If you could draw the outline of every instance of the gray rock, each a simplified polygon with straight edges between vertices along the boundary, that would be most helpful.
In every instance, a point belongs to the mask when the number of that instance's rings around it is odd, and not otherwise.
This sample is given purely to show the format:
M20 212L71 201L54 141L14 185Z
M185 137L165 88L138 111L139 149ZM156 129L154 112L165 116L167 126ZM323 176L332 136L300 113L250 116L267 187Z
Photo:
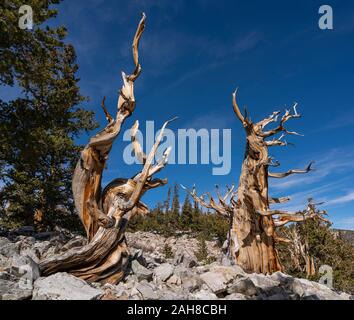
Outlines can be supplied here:
M11 266L11 258L7 258L7 257L1 254L0 255L0 272L5 271L7 271Z
M149 284L145 284L139 283L135 288L139 291L142 296L143 299L146 300L154 300L158 299L158 295L157 294Z
M19 248L18 244L12 242L6 238L0 238L0 254L4 256L9 258L13 256L15 254L19 254Z
M11 265L11 269L18 270L19 270L20 273L25 274L23 273L28 273L30 277L31 277L35 280L38 278L40 273L38 264L30 257L28 256L24 256L16 254L11 258L9 260Z
M191 270L187 269L183 270L180 270L176 271L176 276L177 274L180 278L182 283L182 287L185 291L186 292L193 292L200 289L202 285L204 282L202 281L198 275L194 274Z
M168 263L164 263L162 264L156 268L155 269L153 274L155 282L156 281L165 281L172 275L174 271L174 267L170 264Z
M32 296L33 282L38 278L40 274L38 265L29 257L20 256L17 252L13 257L7 259L5 268L3 263L2 269L7 272L0 272L0 300L18 300L27 299Z
M210 267L206 265L203 265L195 267L194 271L198 274L200 274L210 271Z
M248 278L243 278L235 280L228 288L227 291L230 294L234 293L238 293L249 296L252 296L257 294L257 289L253 282Z
M10 274L8 279L12 279L11 280L1 279L5 276L1 274L0 281L0 300L22 300L31 298L32 294L32 290L24 287L21 287L19 282L13 280L19 280L17 279L13 279Z
M222 299L227 300L247 300L246 296L242 294L238 293L233 293L229 295L228 295L224 298Z
M31 237L24 237L22 236L17 238L20 240L16 242L17 247L18 245L19 251L21 256L28 256L32 258L36 263L38 263L40 258L40 254L38 250L34 247L35 242L35 238Z
M186 248L180 248L176 250L174 261L174 265L182 264L184 266L188 268L191 268L197 265L198 264L197 260L198 261L194 253Z
M231 260L229 256L225 254L221 254L220 258L219 259L221 265L225 266L229 266L234 265L233 261Z
M269 277L273 280L276 281L281 284L286 284L290 282L294 279L293 277L285 274L279 271L278 271L274 273Z
M167 281L168 284L173 285L181 285L182 282L180 277L177 275L173 274Z
M84 281L78 278L66 273L57 273L45 278L40 278L35 281L34 285L33 296L32 300L95 300L99 298L104 293L102 290L96 289L90 286Z
M27 256L31 258L31 259L37 263L39 263L40 259L40 255L38 251L38 250L31 248L24 248L26 249L21 249L20 254L22 256Z
M227 278L223 273L219 272L210 271L200 275L200 277L210 289L213 293L217 294L221 293L226 292L228 283L230 282L230 279L227 279Z
M189 298L189 293L179 292L177 292L169 290L165 290L163 293L163 296L160 297L160 299L167 300L188 300Z
M280 285L280 281L274 279L268 276L262 275L264 274L260 274L252 273L254 274L249 274L248 276L252 281L255 285L255 286L260 288L266 291L269 291L276 287L277 287Z
M38 252L40 258L42 258L44 255L49 249L49 248L53 247L53 243L52 243L49 241L39 241L34 244L33 249L37 251L35 252Z
M5 274L9 274L14 277L11 280L15 284L13 285L21 288L19 289L27 289L32 290L32 286L33 282L39 277L40 273L38 264L29 257L27 256L21 256L16 253L10 259L0 255L0 271L4 272L2 275L2 279L10 280L7 278L3 278Z
M132 260L131 263L131 268L133 272L137 277L139 281L144 280L146 280L151 281L152 279L153 273L154 272L150 270L141 265L137 260Z
M204 289L201 289L201 290L194 293L192 295L193 298L199 300L215 300L219 298L213 293Z
M134 300L142 300L142 295L135 287L133 288L132 288L129 295L129 299Z
M214 264L210 265L210 271L219 272L217 273L222 273L228 281L231 280L242 277L246 275L242 268L240 266L236 265L226 266L222 266L216 263L212 263Z
M289 285L289 290L299 295L301 299L313 299L316 297L321 300L347 300L350 298L346 295L341 295L332 290L328 287L322 284L315 282L310 281L306 279L294 278L292 282Z

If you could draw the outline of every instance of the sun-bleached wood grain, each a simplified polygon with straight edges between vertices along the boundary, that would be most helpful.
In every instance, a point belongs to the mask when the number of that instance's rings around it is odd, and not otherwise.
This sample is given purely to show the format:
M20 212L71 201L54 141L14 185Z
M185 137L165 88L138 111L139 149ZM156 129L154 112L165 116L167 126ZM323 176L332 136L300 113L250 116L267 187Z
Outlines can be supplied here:
M90 139L83 151L73 174L72 187L76 209L87 234L88 244L82 247L72 249L61 255L52 256L40 262L40 269L43 276L62 271L68 272L87 281L117 284L123 278L129 259L129 252L125 237L125 231L130 219L136 214L149 214L148 208L140 199L147 190L166 184L167 180L155 179L152 176L161 170L166 164L170 148L166 150L160 160L153 164L154 158L158 147L163 137L165 128L170 121L165 122L160 133L148 155L144 154L136 136L139 123L135 122L131 130L131 138L134 153L143 165L142 171L130 178L119 178L112 181L102 190L101 186L102 174L114 141L119 134L124 121L132 114L135 108L134 83L141 71L141 66L139 62L138 45L145 27L145 14L143 14L138 26L132 45L133 57L135 68L129 76L122 72L123 85L119 91L116 116L112 117L105 105L105 98L102 102L102 106L107 122L106 127Z
M312 162L304 169L297 169L289 170L283 173L274 173L269 171L269 167L277 167L281 164L269 156L268 148L274 146L287 146L289 143L282 139L287 135L301 135L298 133L287 129L286 125L289 120L301 117L297 110L297 103L292 107L293 111L287 110L279 120L280 111L275 111L268 117L256 123L252 122L245 109L245 115L241 112L236 98L237 90L232 94L232 105L236 116L244 127L246 135L246 147L237 190L228 188L227 197L222 197L218 192L218 204L209 193L207 198L196 194L194 187L192 191L186 190L192 195L193 199L208 209L213 209L216 213L229 218L230 226L228 234L226 248L231 261L238 264L246 271L267 274L282 270L282 266L279 260L275 245L277 241L286 242L291 241L277 236L276 229L291 222L301 222L311 219L319 219L323 221L329 221L322 217L325 212L314 210L313 206L309 205L306 211L292 213L281 210L271 210L270 205L288 202L291 197L282 197L278 198L270 197L268 193L268 178L283 178L293 174L303 174L312 171ZM266 127L272 123L276 125L273 129L266 130ZM279 133L280 137L273 137Z

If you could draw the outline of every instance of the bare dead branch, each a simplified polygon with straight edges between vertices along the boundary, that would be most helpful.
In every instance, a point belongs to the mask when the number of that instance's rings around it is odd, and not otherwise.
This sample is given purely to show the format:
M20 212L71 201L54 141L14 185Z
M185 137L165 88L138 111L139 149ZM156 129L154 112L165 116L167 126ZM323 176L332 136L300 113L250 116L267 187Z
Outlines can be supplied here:
M144 164L146 160L146 156L142 149L142 148L136 136L139 126L139 122L137 119L131 129L131 138L133 150L135 155L139 161L143 164Z
M280 242L285 243L289 243L293 242L291 240L287 238L281 237L275 234L274 237L275 242L282 243Z
M298 169L288 170L287 172L283 173L274 173L268 172L268 176L274 178L283 178L288 176L292 174L302 174L307 173L313 170L312 168L312 164L315 162L311 162L306 168L307 169L302 170Z
M207 193L209 200L209 202L206 201L203 196L197 196L195 186L193 186L193 190L191 191L185 187L186 186L181 185L182 189L186 190L192 197L195 201L201 205L206 208L215 210L215 212L223 216L229 216L231 211L232 211L232 208L224 202L222 198L220 194L219 198L219 204L216 203L210 193Z
M285 133L282 133L281 136L276 139L274 139L266 141L265 142L268 147L271 146L283 146L292 145L292 143L290 143L284 140L280 140L285 136Z
M288 133L286 134L301 135L297 133L292 131L288 131L285 127L285 123L289 120L295 118L299 118L302 116L301 115L297 113L297 108L296 110L297 103L295 103L293 107L294 113L292 114L291 115L290 110L286 110L285 114L283 116L280 121L279 125L275 128L271 130L264 132L260 133L263 138L266 138L282 131Z
M236 185L232 184L231 188L228 186L225 187L229 190L228 191L225 195L223 199L225 201L231 196L232 199L235 196L236 192L233 192L233 191L235 187L235 186Z
M139 62L139 57L138 48L140 39L143 32L145 28L145 23L146 17L145 13L142 13L142 17L140 21L135 35L133 41L132 46L133 58L135 66L136 66L134 72L127 78L131 81L135 81L136 79L139 75L141 71L141 66Z
M236 88L236 89L232 95L232 98L233 108L236 115L244 126L247 125L246 119L242 114L240 110L236 100L236 96L238 88Z
M143 192L145 183L149 177L150 169L156 153L158 147L162 139L164 134L164 130L168 124L177 118L173 118L173 119L166 121L162 127L158 136L149 154L146 159L142 172L134 177L134 182L135 180L136 185L132 194L130 198L127 202L120 206L120 209L126 212L132 209L140 198Z
M263 216L271 216L276 215L279 217L273 220L275 227L279 227L291 222L302 222L311 219L316 219L320 220L324 222L330 223L329 219L324 219L322 215L326 214L325 211L315 211L314 208L308 207L307 210L293 213L291 212L280 210L278 210L258 211L259 214Z
M269 198L269 204L277 204L284 203L290 201L290 197L282 197L280 198Z
M268 161L266 163L267 166L276 167L280 166L280 162L278 160L274 160L274 158L270 157L268 157Z
M155 165L149 169L149 177L151 177L152 176L158 172L163 168L164 168L168 161L168 157L172 149L172 148L170 145L164 152L162 158L158 160L156 165Z
M114 121L114 120L110 114L107 110L105 106L105 101L106 97L104 96L101 103L101 106L104 112L106 118L109 124L113 123Z
M267 125L270 123L275 122L277 122L280 112L281 111L274 111L269 117L264 119L257 123L257 125L261 127L262 129Z

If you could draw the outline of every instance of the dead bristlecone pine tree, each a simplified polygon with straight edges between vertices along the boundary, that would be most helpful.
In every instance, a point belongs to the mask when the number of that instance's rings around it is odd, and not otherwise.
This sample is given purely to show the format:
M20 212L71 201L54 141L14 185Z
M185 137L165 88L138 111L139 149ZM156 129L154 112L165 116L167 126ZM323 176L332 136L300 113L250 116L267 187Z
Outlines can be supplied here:
M235 90L232 96L233 109L245 130L246 136L246 148L237 190L232 186L223 197L217 189L218 201L215 201L208 192L206 200L204 195L198 196L194 187L192 191L187 190L198 203L207 208L215 210L218 214L228 217L230 224L227 241L224 247L231 262L239 265L247 272L253 272L267 274L283 270L275 246L277 241L290 241L276 235L276 228L291 222L300 222L309 219L319 219L328 221L322 217L325 211L315 211L310 204L305 212L289 212L281 210L271 210L269 205L283 203L289 201L290 197L276 198L270 197L268 193L268 178L283 178L293 174L309 173L312 169L312 162L303 170L292 170L282 173L274 173L269 171L270 167L279 166L279 162L275 161L269 156L268 148L275 146L286 146L287 142L283 140L285 135L298 135L298 133L289 130L284 126L288 120L300 117L294 103L293 112L287 110L278 123L280 112L276 111L264 120L254 123L248 116L246 111L242 114L237 103ZM266 130L266 126L272 123L276 123L274 129ZM278 138L268 139L279 134Z
M73 175L72 186L76 209L87 233L88 244L81 247L71 249L64 254L51 257L40 262L41 274L45 276L57 272L67 272L88 281L117 284L124 275L129 259L129 252L125 237L125 231L130 219L135 215L148 213L148 207L139 200L147 190L166 184L167 180L153 179L152 176L161 170L166 164L170 148L165 151L161 159L154 164L155 154L162 139L164 130L169 121L164 124L151 150L146 157L136 137L138 126L137 120L131 129L132 144L135 155L141 162L143 166L142 170L130 179L119 178L112 181L101 191L102 174L114 141L120 132L122 124L133 112L135 108L134 83L141 71L138 53L138 45L145 26L145 14L143 14L134 37L132 47L135 68L132 74L127 75L122 71L123 84L119 93L117 112L115 118L110 115L105 106L103 98L102 106L108 123L104 129L91 138L89 142L82 152Z

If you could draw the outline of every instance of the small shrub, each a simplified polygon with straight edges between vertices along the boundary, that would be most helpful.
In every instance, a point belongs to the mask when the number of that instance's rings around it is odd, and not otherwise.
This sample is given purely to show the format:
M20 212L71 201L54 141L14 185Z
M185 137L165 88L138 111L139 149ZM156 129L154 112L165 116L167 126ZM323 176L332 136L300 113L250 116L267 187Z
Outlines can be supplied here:
M173 258L174 256L174 254L173 254L171 246L170 246L166 243L165 243L163 251L163 253L165 257L165 258L170 259L168 258Z

